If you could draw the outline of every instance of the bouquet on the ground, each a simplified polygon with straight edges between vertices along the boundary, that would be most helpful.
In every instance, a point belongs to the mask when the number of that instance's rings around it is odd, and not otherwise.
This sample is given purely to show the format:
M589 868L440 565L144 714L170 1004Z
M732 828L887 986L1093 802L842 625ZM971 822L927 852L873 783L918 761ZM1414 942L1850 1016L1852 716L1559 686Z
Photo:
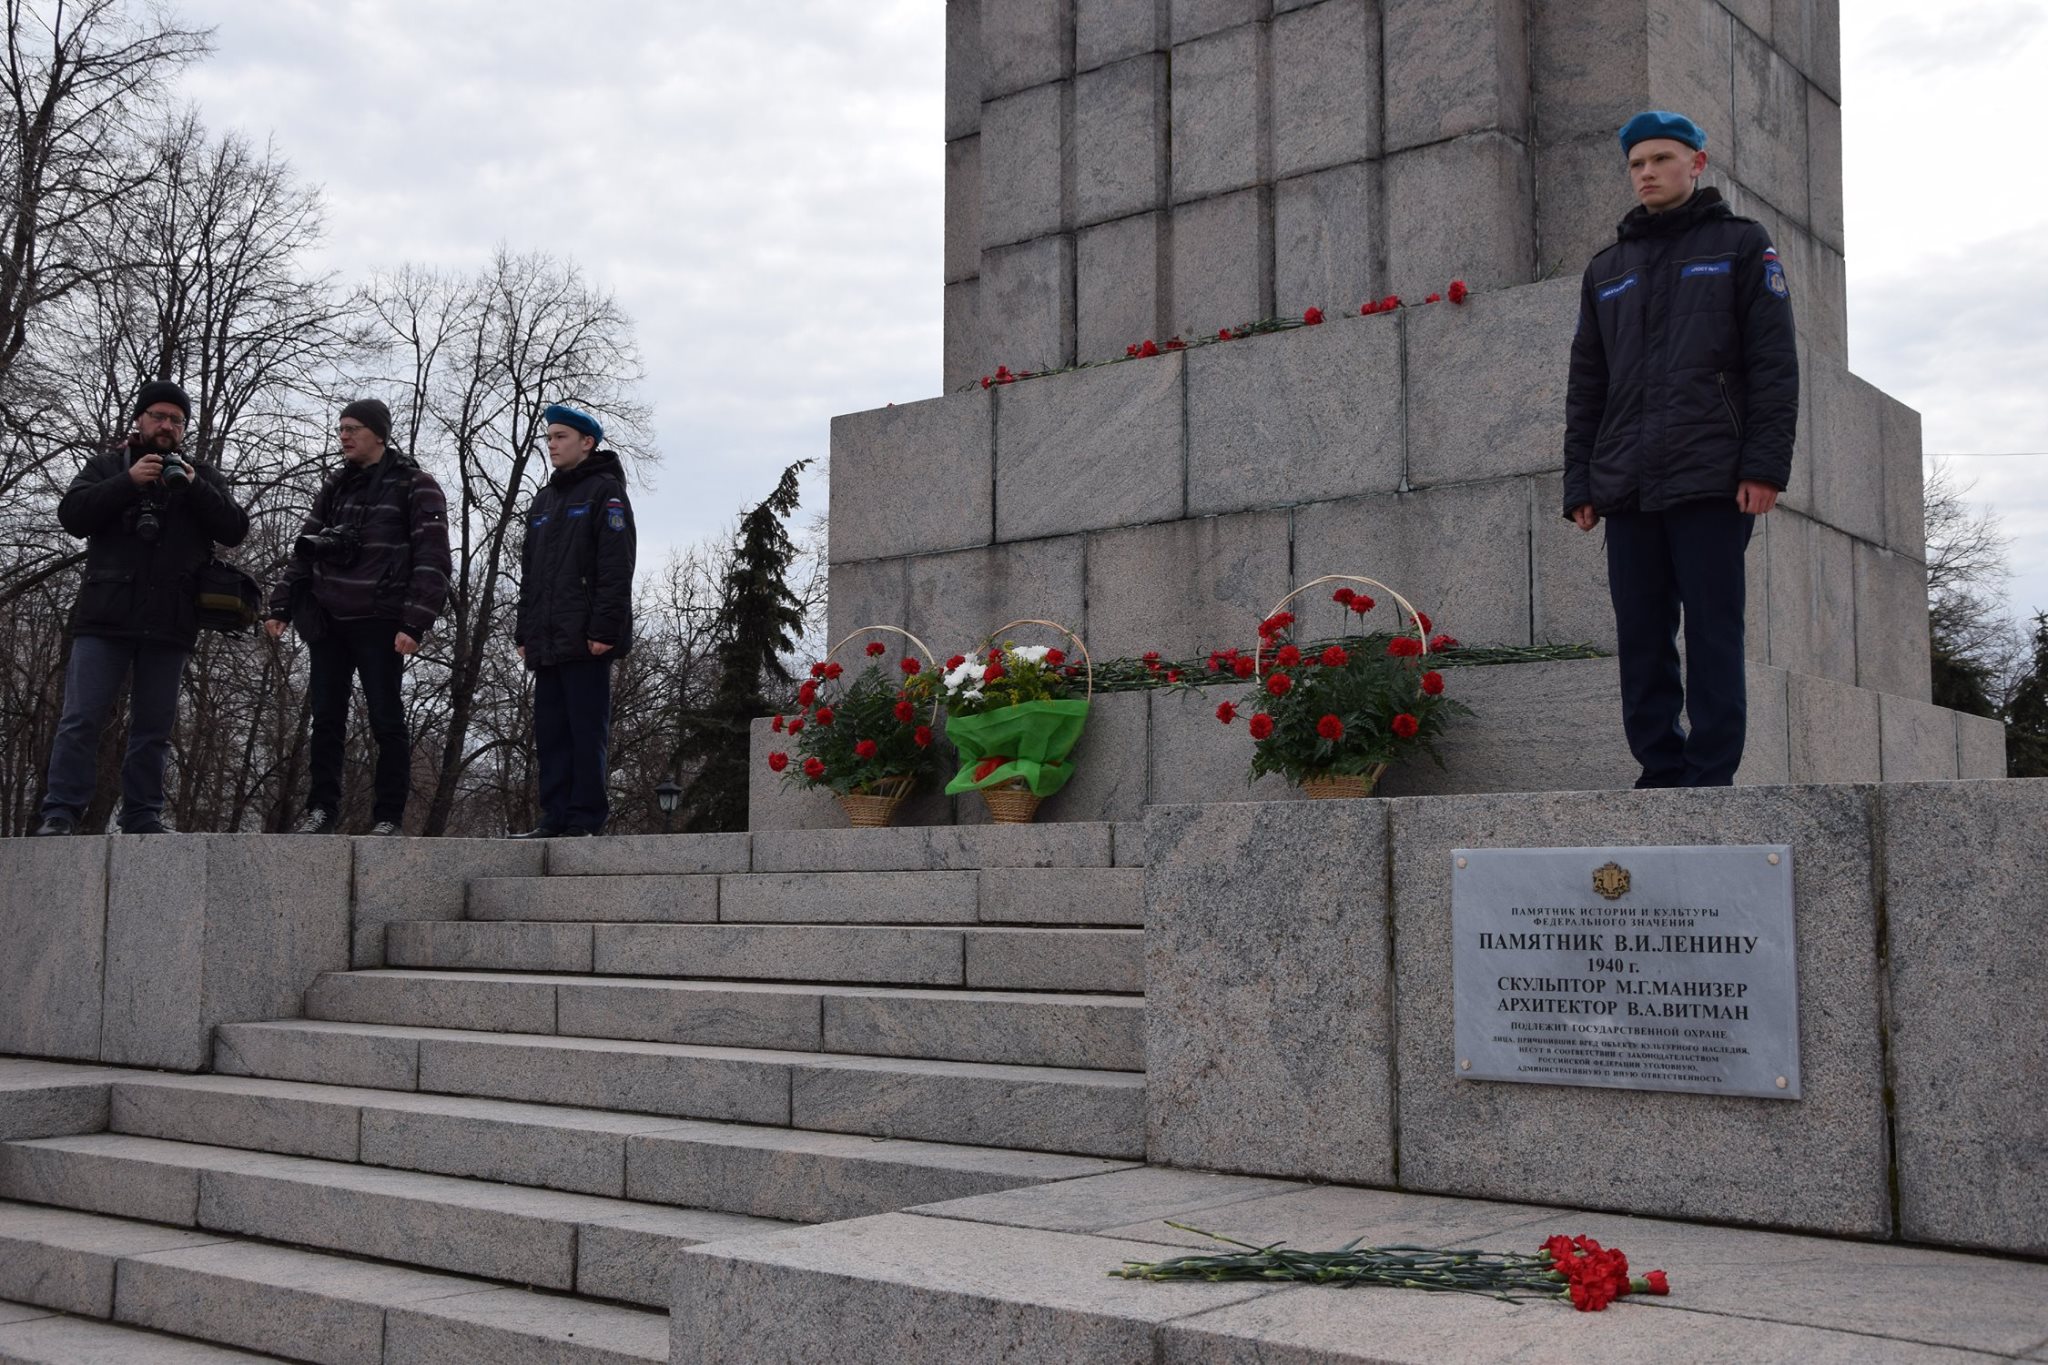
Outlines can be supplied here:
M1429 666L1429 655L1456 646L1457 640L1433 631L1430 618L1390 592L1407 621L1395 634L1343 634L1304 645L1296 643L1298 617L1284 607L1298 594L1347 576L1329 576L1303 586L1258 626L1259 644L1249 655L1234 649L1215 652L1208 661L1211 672L1231 671L1254 685L1245 699L1221 703L1215 715L1225 726L1244 719L1254 744L1251 777L1276 773L1315 796L1364 796L1390 767L1419 750L1443 766L1435 742L1454 716L1471 714L1470 708L1447 696L1444 675ZM1377 599L1346 584L1331 595L1346 620L1362 618L1377 607ZM1389 590L1371 580L1353 579L1357 583Z
M787 782L828 790L839 796L902 797L933 764L935 739L931 710L936 680L919 657L907 652L891 661L887 644L873 640L865 646L866 664L853 675L831 657L812 664L796 695L794 712L775 716L770 730L787 738L789 748L770 752L767 765Z
M1591 1237L1553 1235L1533 1254L1428 1249L1409 1246L1365 1247L1355 1241L1331 1252L1293 1252L1280 1243L1257 1246L1169 1221L1169 1225L1242 1250L1235 1252L1190 1254L1152 1263L1129 1261L1108 1274L1125 1279L1296 1282L1341 1287L1367 1285L1477 1294L1512 1302L1530 1299L1566 1299L1579 1311L1599 1311L1628 1294L1668 1295L1669 1279L1661 1269L1631 1278L1627 1257L1617 1248L1604 1248Z
M1086 659L1077 664L1059 647L1022 645L992 638L990 644L972 658L958 654L946 661L939 698L947 713L946 734L963 762L946 793L1006 791L1028 795L1030 805L1058 791L1072 777L1071 753L1084 728L1090 705L1082 675ZM990 808L1003 818L994 802Z

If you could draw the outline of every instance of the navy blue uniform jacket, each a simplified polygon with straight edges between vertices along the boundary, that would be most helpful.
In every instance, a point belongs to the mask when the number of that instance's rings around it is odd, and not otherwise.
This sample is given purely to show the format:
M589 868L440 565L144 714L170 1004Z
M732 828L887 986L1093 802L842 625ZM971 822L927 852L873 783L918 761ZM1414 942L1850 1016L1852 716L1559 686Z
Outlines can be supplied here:
M617 454L600 448L572 469L555 471L533 500L527 517L515 638L531 668L590 658L587 641L613 645L615 655L624 655L631 647L635 534L633 516Z
M1584 276L1568 384L1563 515L1590 502L1599 513L1657 511L1691 501L1734 496L1739 481L1756 480L1782 490L1789 480L1797 415L1799 381L1793 316L1785 274L1765 227L1736 215L1710 186L1679 208L1654 216L1639 206L1620 223L1617 242L1596 256Z

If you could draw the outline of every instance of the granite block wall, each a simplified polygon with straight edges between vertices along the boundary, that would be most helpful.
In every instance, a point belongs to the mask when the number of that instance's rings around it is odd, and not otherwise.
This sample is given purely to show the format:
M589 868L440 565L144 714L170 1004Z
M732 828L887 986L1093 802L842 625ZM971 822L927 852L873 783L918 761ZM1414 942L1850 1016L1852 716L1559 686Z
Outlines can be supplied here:
M1120 355L1125 345L1319 307L1332 314L1389 292L1417 298L1459 276L1478 289L1577 275L1630 203L1614 129L1642 107L1686 109L1709 130L1710 180L1775 233L1812 343L1838 361L1846 354L1838 21L1833 5L1759 5L1730 0L1018 0L948 0L946 389L957 389L1002 365L1033 370Z

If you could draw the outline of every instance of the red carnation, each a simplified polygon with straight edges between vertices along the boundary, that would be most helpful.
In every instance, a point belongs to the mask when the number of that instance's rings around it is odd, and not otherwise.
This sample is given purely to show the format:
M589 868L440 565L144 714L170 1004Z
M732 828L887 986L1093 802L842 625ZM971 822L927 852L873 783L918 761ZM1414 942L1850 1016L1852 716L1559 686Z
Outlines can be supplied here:
M1283 645L1277 652L1274 660L1279 665L1285 667L1292 667L1299 664L1302 656L1299 648L1292 644Z
M1238 656L1232 663L1234 673L1240 678L1248 678L1252 676L1257 667L1255 660L1248 657Z
M873 641L866 644L865 651L869 657L877 657L886 652L886 645L879 641Z
M855 744L855 753L857 757L863 760L873 759L878 752L878 746L876 742L870 739L862 739Z
M785 770L789 762L789 755L784 752L773 752L768 757L767 762L770 769L775 772L779 773Z
M820 726L829 726L833 723L835 714L831 707L820 707L817 711L814 718L816 724Z
M1340 717L1333 714L1326 714L1317 722L1317 733L1323 739L1333 741L1341 739L1344 733L1344 725Z
M1276 698L1285 696L1292 688L1293 682L1290 676L1284 673L1277 672L1268 676L1265 682L1265 689Z
M1351 610L1355 613L1362 615L1372 610L1376 605L1376 600L1365 594L1357 594L1350 604Z
M1126 358L1136 358L1139 354L1139 347L1135 344L1131 344L1126 346Z
M1455 280L1450 283L1448 290L1448 298L1454 304L1463 304L1468 296L1469 291L1464 281L1460 280Z
M1459 640L1447 634L1439 634L1430 641L1431 650L1440 652L1459 646Z
M1402 305L1402 301L1398 295L1390 294L1381 300L1380 308L1382 312L1398 310Z
M933 733L930 727L926 725L919 725L913 733L913 742L920 748L929 747L933 739Z
M1048 649L1044 662L1048 667L1058 667L1064 664L1066 657L1062 651L1056 648Z
M982 760L974 770L973 779L978 782L984 780L995 771L1009 761L1007 757L999 755L993 755Z
M810 667L809 671L812 678L819 678L825 676L826 666L825 662L814 662Z
M1387 654L1392 657L1406 658L1419 656L1423 651L1423 645L1421 641L1411 636L1402 636L1392 639L1387 648Z
M1380 303L1375 300L1368 300L1361 305L1361 316L1369 316L1377 314L1380 310Z
M1320 308L1310 307L1305 312L1302 319L1304 324L1312 326L1321 324L1324 320L1324 316Z
M771 731L775 733L781 733L784 729L786 721L782 715L778 714L773 719L771 726Z
M1216 708L1216 718L1223 724L1228 725L1232 723L1238 714L1236 704L1226 700Z
M843 667L836 662L825 663L823 676L829 680L835 680L843 674Z
M966 661L965 656L960 654L955 654L946 661L945 668L949 671L957 669L963 665Z
M1662 1269L1650 1271L1645 1278L1643 1291L1655 1295L1669 1295L1669 1284L1667 1275Z
M1320 656L1320 661L1323 666L1333 668L1341 667L1347 664L1349 660L1348 653L1339 646L1333 645L1326 648Z
M1341 605L1349 606L1357 595L1354 590L1347 586L1338 588L1332 595L1332 600Z
M1433 629L1433 624L1427 612L1415 611L1414 616L1423 633L1427 633Z
M1432 670L1423 674L1420 683L1422 691L1429 695L1440 695L1444 689L1444 679L1439 672Z
M1150 664L1157 664L1162 657L1159 651L1146 651L1141 657L1143 662Z
M980 385L983 389L987 389L991 387L992 381L990 376L985 375L980 378Z
M1233 339L1233 333L1227 326L1219 329L1216 340L1225 341Z
M1390 721L1390 728L1393 734L1402 739L1414 738L1419 729L1419 723L1416 717L1408 713L1399 713Z
M818 691L816 681L806 681L800 687L797 695L800 705L808 707L815 701Z
M986 660L991 663L1000 662L1003 657L1003 651L999 646L991 649L987 652Z
M1295 617L1291 612L1282 611L1266 619L1259 627L1259 634L1263 637L1276 636L1293 624Z
M1269 714L1262 712L1254 714L1247 723L1252 738L1256 741L1262 741L1270 737L1274 729L1274 722Z
M1176 351L1186 349L1186 344L1179 336L1171 337L1165 345L1165 349L1169 351Z
M911 702L906 699L897 701L893 711L896 719L901 723L908 724L915 718L915 708Z
M826 767L822 760L816 757L807 758L803 766L804 774L811 780L816 781L825 777Z
M1015 378L1005 365L999 365L994 376L994 382L999 384L1011 382Z
M800 732L804 726L804 721L800 718L790 718L787 728L787 733L793 736Z
M1166 671L1165 678L1169 684L1179 682L1182 675L1180 670L1176 669L1170 669Z
M1007 676L1006 671L1001 663L992 661L985 666L984 681L992 682Z
M1442 297L1440 293L1434 292L1426 296L1425 303L1432 304L1441 301Z
M1137 354L1141 357L1152 357L1160 354L1160 348L1153 340L1148 339L1140 345Z
M916 657L906 656L900 660L899 667L906 676L915 676L921 673L921 663Z

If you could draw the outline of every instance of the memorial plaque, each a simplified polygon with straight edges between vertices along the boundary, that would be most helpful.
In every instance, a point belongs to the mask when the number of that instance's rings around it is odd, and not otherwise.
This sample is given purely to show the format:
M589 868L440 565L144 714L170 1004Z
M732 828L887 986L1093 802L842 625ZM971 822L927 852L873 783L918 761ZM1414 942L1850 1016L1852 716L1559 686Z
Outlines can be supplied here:
M1456 850L1452 853L1456 1064L1460 1078L1799 1099L1801 1092L1791 849L1785 845Z

